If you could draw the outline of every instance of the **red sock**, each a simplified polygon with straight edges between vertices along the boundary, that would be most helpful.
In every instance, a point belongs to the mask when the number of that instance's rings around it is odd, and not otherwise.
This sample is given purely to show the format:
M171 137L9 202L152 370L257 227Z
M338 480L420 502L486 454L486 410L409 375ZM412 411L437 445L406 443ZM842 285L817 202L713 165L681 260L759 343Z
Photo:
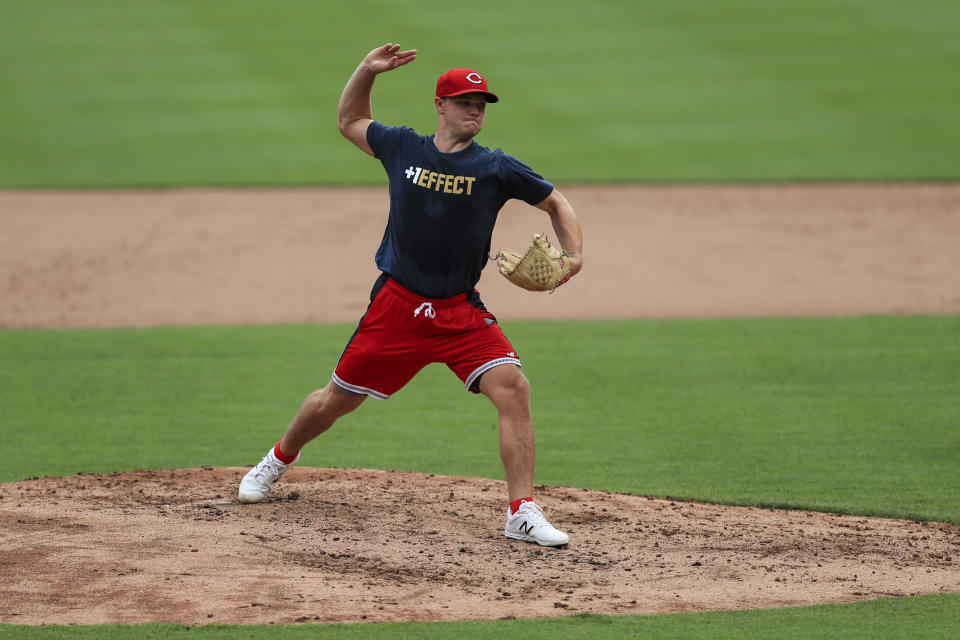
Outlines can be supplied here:
M531 502L533 501L532 497L525 497L527 498L522 498L511 502L509 506L510 512L511 515L517 511L523 502Z
M282 463L286 464L290 464L296 459L297 455L289 456L283 453L280 448L280 443L278 442L274 448L274 454Z

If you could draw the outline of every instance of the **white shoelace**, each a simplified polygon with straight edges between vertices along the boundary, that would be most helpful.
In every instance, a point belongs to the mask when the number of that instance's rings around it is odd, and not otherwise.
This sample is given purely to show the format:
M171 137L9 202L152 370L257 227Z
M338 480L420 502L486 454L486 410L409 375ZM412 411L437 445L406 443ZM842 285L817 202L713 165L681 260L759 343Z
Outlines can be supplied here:
M280 466L283 464L268 457L262 461L260 467L253 477L258 481L265 480L269 482L274 482L278 478L279 478L283 471Z
M552 526L547 520L540 507L534 502L525 502L517 512L518 516L521 512L528 517L527 518L529 524L545 528Z

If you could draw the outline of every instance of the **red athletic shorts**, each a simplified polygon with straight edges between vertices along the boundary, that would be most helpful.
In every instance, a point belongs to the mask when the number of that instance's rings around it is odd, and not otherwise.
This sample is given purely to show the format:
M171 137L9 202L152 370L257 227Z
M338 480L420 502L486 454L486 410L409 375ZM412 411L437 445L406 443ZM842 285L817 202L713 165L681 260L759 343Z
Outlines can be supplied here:
M385 399L402 388L418 372L429 363L445 363L465 384L468 390L478 394L477 384L480 376L491 368L504 364L522 365L517 354L499 327L494 316L485 309L476 292L439 300L424 298L409 291L390 278L383 275L377 282L371 295L371 302L357 329L340 358L333 375L333 383L347 392Z

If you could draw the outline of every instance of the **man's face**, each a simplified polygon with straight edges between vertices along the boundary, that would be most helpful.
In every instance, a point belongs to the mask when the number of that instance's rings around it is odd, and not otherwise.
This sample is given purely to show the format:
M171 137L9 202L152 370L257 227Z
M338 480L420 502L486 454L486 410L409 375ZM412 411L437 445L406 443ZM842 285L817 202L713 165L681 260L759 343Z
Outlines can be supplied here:
M486 96L481 93L470 93L453 97L437 99L437 108L440 115L445 120L448 127L471 137L477 135L482 128L484 121L487 102Z

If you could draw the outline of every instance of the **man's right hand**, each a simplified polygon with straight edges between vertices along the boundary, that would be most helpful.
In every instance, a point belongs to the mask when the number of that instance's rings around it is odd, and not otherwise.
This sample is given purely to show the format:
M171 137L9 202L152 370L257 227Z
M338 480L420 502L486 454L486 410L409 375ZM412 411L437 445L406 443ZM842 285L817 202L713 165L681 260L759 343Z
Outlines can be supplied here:
M364 64L369 71L376 74L391 70L409 63L415 59L417 54L417 50L413 49L401 52L398 44L388 43L371 51L364 59Z

